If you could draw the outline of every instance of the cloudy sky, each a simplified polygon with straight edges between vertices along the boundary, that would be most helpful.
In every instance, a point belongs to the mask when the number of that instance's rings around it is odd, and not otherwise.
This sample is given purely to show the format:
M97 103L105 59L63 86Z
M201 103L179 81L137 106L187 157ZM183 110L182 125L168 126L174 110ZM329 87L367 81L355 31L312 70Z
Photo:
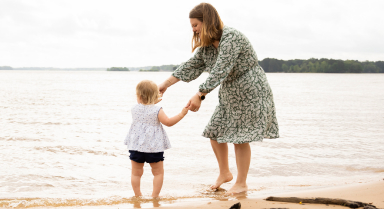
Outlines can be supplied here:
M191 41L192 31L188 16L190 10L202 1L188 0L96 0L0 0L0 66L25 67L100 67L122 66L131 67L171 64L179 64L191 57ZM323 58L365 60L384 60L384 17L383 13L384 1L380 0L309 0L267 0L242 1L214 0L208 2L216 7L225 25L236 28L246 35L253 45L260 60L265 58L294 59Z

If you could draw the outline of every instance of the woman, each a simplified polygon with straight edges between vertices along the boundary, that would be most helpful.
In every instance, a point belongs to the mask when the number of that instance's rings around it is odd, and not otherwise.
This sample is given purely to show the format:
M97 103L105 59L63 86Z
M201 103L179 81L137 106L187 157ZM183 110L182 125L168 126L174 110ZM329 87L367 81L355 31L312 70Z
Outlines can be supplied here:
M189 14L190 22L193 29L192 51L196 51L194 56L186 62L181 64L168 79L159 85L160 92L164 93L166 89L180 80L188 82L200 76L204 71L208 71L209 75L205 82L200 85L198 91L189 101L187 105L188 109L194 112L198 111L205 96L220 84L219 97L219 102L202 136L209 138L218 162L220 173L215 184L210 187L215 190L223 183L231 181L233 177L228 164L228 148L227 143L233 143L235 148L236 161L238 173L236 182L228 192L232 194L247 191L248 189L246 182L251 156L250 142L261 141L265 138L279 138L278 126L272 92L268 83L263 69L259 66L256 54L248 39L240 32L232 28L223 25L219 15L214 7L207 3L201 3L191 10Z

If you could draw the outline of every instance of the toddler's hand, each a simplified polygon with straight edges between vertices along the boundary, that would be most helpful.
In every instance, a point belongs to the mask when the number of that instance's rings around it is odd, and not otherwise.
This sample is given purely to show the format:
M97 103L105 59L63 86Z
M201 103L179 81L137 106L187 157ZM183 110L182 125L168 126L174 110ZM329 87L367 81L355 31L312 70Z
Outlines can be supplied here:
M161 93L160 93L156 102L154 103L156 104L160 102L161 100L162 102L162 98L163 94Z
M181 112L181 113L184 117L188 112L188 108L184 107Z

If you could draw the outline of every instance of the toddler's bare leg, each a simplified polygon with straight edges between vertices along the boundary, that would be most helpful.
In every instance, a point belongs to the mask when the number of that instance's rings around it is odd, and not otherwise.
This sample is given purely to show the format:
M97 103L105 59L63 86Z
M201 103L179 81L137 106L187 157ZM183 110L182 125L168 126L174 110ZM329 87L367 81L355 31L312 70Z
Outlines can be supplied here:
M156 163L150 163L150 165L152 169L152 174L154 175L153 186L153 190L152 197L158 197L160 193L163 183L164 170L163 167L163 161L160 161Z
M131 184L135 194L135 196L142 196L142 194L140 188L140 181L144 171L143 166L144 168L144 163L138 163L134 161L131 160L132 169L131 178Z

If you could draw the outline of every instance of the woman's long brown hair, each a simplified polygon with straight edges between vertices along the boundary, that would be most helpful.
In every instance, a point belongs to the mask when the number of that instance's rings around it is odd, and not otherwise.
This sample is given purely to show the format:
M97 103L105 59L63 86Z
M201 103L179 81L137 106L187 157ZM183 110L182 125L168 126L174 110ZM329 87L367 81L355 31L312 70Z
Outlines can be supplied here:
M191 10L189 14L189 18L195 18L202 22L202 26L201 29L200 34L194 33L192 39L192 52L199 47L205 47L211 45L215 40L220 40L223 30L224 25L217 11L211 4L207 3L201 3L196 6Z

